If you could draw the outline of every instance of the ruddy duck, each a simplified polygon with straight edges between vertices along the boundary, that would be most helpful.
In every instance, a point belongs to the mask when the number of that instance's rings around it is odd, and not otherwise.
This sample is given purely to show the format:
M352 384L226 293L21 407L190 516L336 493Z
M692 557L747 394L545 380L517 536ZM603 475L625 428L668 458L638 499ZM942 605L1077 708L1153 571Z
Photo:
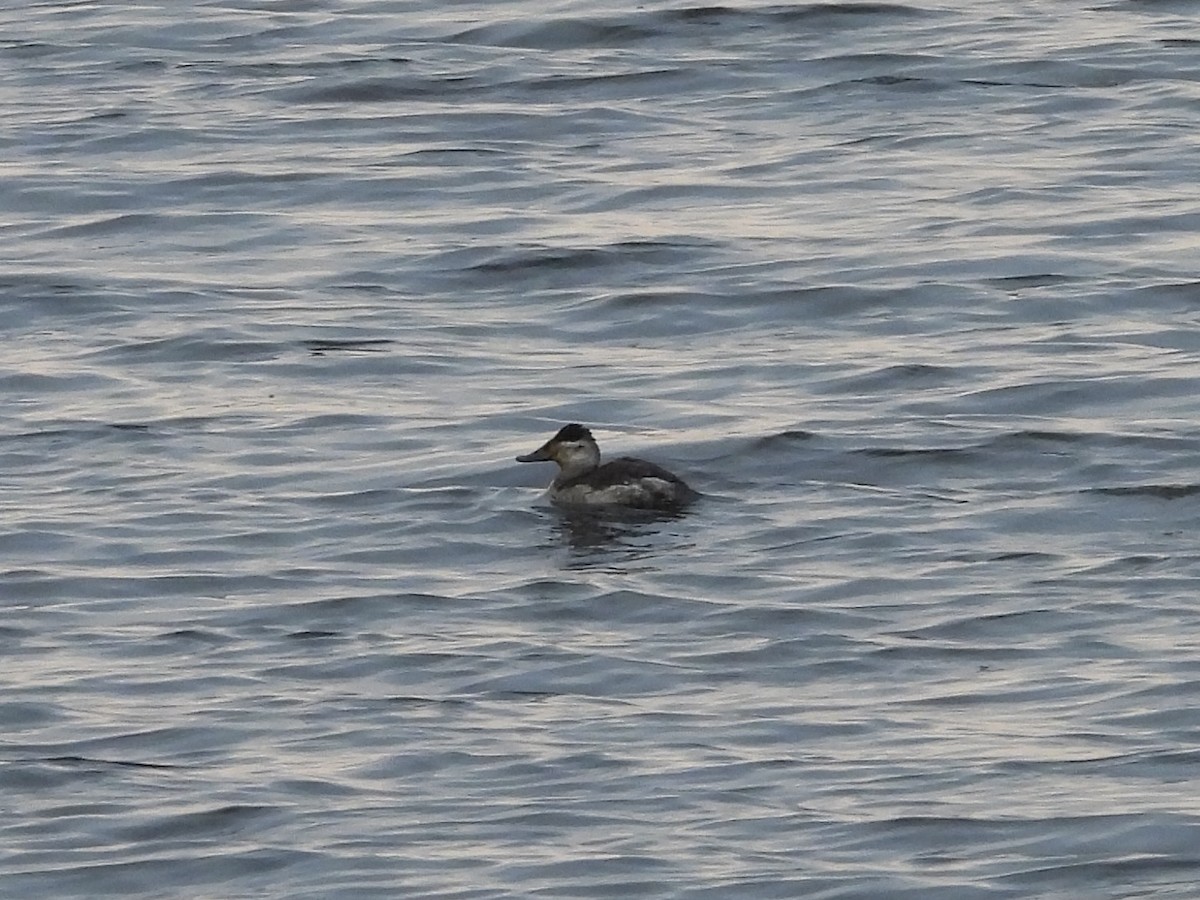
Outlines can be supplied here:
M566 505L585 505L664 510L677 510L700 496L681 479L658 465L640 459L623 457L601 464L599 447L587 427L577 424L569 424L560 429L556 435L532 453L516 457L519 462L555 461L560 470L548 489L549 500Z

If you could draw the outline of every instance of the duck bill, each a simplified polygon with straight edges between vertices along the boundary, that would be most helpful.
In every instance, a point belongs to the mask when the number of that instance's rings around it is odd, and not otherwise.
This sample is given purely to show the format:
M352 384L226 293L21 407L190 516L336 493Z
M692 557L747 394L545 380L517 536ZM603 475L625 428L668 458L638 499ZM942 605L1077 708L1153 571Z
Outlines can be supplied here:
M550 441L531 453L516 457L516 461L521 462L529 462L552 461L554 458Z

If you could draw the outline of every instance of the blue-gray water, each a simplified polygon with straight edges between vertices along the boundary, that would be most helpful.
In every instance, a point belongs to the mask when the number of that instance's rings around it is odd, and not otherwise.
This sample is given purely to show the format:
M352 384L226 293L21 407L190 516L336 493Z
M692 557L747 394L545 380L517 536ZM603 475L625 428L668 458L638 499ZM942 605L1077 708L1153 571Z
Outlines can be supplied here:
M362 898L1193 898L1200 875L1200 34L1193 2L895 3L269 2L12 5L1 13L0 348L0 896L13 897ZM642 455L675 469L707 496L684 518L598 523L561 515L538 499L551 471L513 462L570 420L591 424L606 451Z

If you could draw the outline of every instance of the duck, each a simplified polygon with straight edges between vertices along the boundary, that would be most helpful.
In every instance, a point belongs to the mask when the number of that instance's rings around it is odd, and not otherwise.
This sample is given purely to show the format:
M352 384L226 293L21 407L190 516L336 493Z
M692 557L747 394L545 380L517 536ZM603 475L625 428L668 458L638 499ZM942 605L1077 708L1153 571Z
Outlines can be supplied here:
M629 508L643 510L678 511L701 496L679 477L654 463L631 457L621 457L602 463L599 446L588 428L573 422L564 426L549 440L533 452L515 458L521 463L551 461L557 463L559 471L547 490L547 496L552 503L573 507Z

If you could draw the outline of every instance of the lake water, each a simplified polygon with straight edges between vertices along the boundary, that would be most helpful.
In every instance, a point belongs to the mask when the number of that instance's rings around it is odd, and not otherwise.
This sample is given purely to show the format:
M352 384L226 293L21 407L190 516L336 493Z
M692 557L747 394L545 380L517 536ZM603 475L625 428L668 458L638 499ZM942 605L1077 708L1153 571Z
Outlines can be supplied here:
M156 6L75 2L12 5L1 13L0 405L0 895L11 897L365 898L1194 898L1200 869L1200 24L1185 0L770 4L255 1ZM628 522L563 515L540 497L553 467L515 463L568 421L591 425L606 453L643 455L678 472L706 496L681 518Z

